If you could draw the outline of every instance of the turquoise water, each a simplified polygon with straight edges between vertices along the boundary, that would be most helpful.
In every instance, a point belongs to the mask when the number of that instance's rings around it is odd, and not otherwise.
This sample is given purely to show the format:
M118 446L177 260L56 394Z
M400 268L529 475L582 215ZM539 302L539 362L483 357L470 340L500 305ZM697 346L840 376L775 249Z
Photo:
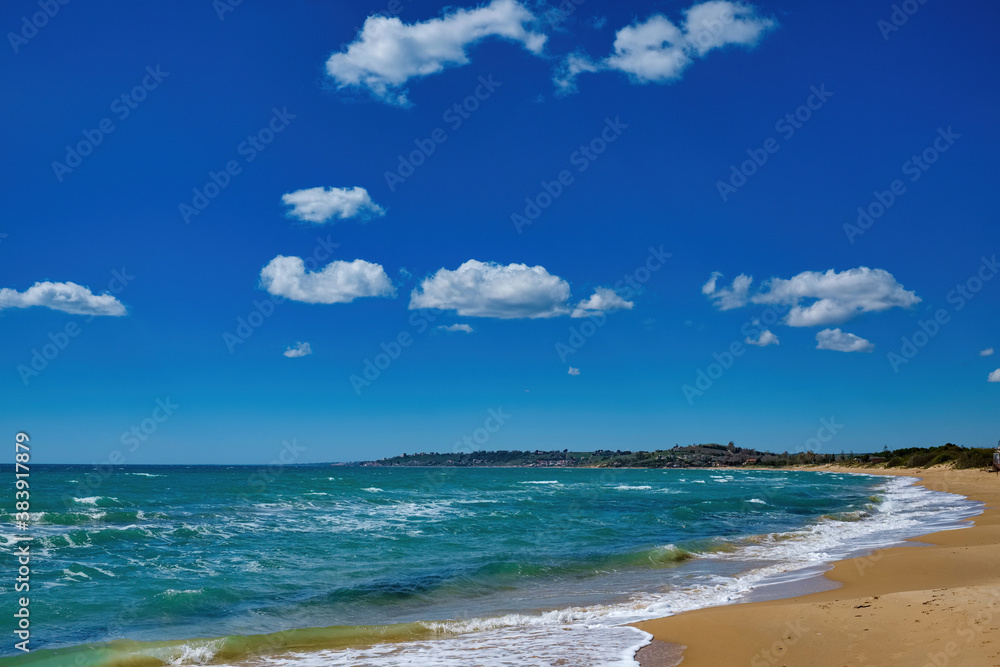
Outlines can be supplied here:
M573 664L626 664L645 636L621 623L734 600L770 582L844 556L948 525L977 511L973 502L908 485L910 480L805 472L727 470L431 469L316 467L128 467L112 471L78 466L40 466L32 470L32 586L33 650L87 646L88 664L111 664L122 655L145 656L138 664L395 665L493 665L524 650L554 658L514 664L555 664L559 656L574 655ZM40 652L14 659L13 640L2 646L0 664L72 664L69 653ZM19 535L3 515L2 549L10 553ZM93 646L120 639L154 643L117 645L109 653ZM214 643L191 640L227 637Z

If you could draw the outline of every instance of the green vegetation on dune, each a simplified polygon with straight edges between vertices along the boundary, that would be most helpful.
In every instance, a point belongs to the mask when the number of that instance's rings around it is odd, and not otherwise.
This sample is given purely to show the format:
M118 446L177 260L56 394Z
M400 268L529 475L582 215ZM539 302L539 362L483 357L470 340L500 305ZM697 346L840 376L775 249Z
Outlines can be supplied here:
M993 455L992 450L984 448L967 448L949 443L943 446L928 448L909 448L899 449L882 455L887 459L885 463L886 467L927 467L943 464L950 464L957 469L988 467L992 465Z

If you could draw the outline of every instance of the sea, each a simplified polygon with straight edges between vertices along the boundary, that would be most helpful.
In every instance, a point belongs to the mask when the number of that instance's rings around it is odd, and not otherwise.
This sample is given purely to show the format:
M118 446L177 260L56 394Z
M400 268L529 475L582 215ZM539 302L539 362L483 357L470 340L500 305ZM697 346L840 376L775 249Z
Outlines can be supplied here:
M533 666L636 666L634 655L651 637L628 623L710 606L743 602L812 581L835 560L871 552L929 532L960 527L983 507L963 497L915 486L913 478L827 472L742 469L387 468L331 466L151 466L107 467L34 465L31 474L31 516L24 531L15 527L13 514L0 513L0 550L9 575L0 578L5 609L14 610L15 548L30 544L30 654L16 650L12 613L3 612L0 665L46 667L201 665L292 667L371 666L470 667Z

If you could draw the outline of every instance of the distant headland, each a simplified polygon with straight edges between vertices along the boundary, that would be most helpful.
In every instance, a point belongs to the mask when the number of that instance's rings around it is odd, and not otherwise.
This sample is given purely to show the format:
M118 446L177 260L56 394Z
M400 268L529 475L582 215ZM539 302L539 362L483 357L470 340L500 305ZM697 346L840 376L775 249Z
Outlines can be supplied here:
M771 452L739 447L732 442L727 445L713 443L676 446L670 449L649 451L613 450L602 449L594 451L572 452L568 450L534 451L505 450L439 453L409 453L377 460L335 464L368 467L457 467L676 468L735 467L754 466L777 467L829 464L863 467L927 467L944 464L957 468L989 467L993 462L993 450L986 448L969 448L950 443L935 447L914 447L865 453Z

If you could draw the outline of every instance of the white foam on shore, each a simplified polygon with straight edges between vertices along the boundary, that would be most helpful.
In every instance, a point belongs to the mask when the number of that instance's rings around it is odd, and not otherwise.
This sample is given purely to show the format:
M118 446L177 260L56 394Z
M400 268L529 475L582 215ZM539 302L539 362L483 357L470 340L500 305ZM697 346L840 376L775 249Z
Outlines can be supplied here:
M622 603L567 608L532 614L515 614L423 625L442 632L442 639L377 645L371 647L290 654L259 663L271 667L344 667L356 665L398 667L418 665L430 667L506 667L512 665L595 667L636 667L634 653L651 640L648 634L622 624L744 600L753 590L773 582L786 582L811 576L832 561L898 544L901 540L939 530L965 527L957 522L980 513L982 505L958 496L911 485L915 478L890 478L879 487L884 498L866 517L853 521L824 519L808 527L784 533L762 536L756 541L731 551L700 554L700 558L744 562L749 569L735 576L704 574L692 576L689 584L654 594L645 592ZM763 561L768 565L751 567Z
M295 653L268 660L265 664L269 667L413 667L503 667L520 666L529 667L635 667L634 653L651 640L651 635L630 626L602 627L597 633L587 624L573 623L556 628L540 627L508 627L441 639L393 644L381 644L365 649L326 650L310 653ZM218 667L238 667L232 664Z

